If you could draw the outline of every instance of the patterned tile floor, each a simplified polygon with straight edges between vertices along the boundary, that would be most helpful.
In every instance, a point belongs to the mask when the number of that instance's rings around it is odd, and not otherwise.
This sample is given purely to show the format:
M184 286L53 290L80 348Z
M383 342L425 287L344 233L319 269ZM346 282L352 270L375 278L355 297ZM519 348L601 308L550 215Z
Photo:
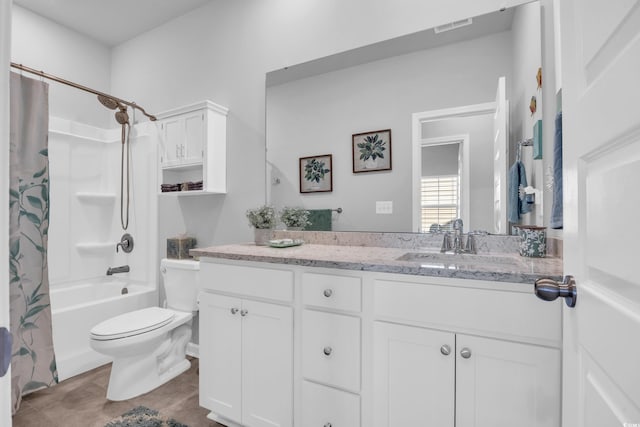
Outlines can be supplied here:
M177 421L192 427L222 427L221 425L207 419L208 410L198 406L198 359L194 358L190 369L178 377L158 388L141 396L126 401L116 402L106 400L106 393L110 371L110 365L106 365L64 381L52 388L38 391L24 397L20 408L13 418L13 427L102 427L109 421L136 406L145 406L159 411L162 415L173 418Z

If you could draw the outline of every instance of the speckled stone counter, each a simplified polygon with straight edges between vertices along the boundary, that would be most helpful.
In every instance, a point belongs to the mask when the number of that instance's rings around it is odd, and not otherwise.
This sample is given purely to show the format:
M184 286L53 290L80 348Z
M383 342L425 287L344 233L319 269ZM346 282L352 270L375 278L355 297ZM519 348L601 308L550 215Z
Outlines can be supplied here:
M538 277L550 277L560 281L562 274L562 260L554 257L538 258L528 258L519 256L516 251L479 251L479 255L466 255L440 254L435 246L416 246L414 240L408 247L389 247L358 245L306 243L300 246L285 248L275 248L259 246L252 244L236 244L193 249L189 252L194 256L305 266L415 275L520 283L531 285ZM277 238L298 238L303 236L294 233L278 234ZM307 233L305 242L314 239ZM331 242L328 232L325 236ZM398 234L396 233L374 233L378 234ZM492 246L484 243L485 248Z

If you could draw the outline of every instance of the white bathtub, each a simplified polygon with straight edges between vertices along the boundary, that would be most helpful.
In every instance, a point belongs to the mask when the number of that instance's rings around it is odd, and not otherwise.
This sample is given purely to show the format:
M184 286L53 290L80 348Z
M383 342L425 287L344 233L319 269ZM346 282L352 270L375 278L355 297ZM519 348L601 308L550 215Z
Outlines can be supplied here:
M96 352L89 347L89 331L98 323L114 316L142 308L158 305L158 294L155 286L141 284L129 283L113 279L106 281L98 281L91 283L79 283L64 285L52 286L50 294L51 298L53 339L59 379L61 381L109 362L110 358ZM121 294L122 288L126 285L129 294Z

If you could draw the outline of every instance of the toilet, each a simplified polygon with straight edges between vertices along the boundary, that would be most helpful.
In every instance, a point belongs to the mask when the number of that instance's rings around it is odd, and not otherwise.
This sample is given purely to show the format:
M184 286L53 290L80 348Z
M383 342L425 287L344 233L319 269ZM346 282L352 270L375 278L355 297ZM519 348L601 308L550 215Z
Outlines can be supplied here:
M199 261L164 259L161 262L161 272L163 276L167 308L151 307L138 310L113 317L102 322L93 327L90 332L90 345L97 352L112 357L113 361L106 398L113 401L126 400L148 392L163 384L189 369L190 363L185 356L186 347L191 338L193 312L197 310L198 279Z

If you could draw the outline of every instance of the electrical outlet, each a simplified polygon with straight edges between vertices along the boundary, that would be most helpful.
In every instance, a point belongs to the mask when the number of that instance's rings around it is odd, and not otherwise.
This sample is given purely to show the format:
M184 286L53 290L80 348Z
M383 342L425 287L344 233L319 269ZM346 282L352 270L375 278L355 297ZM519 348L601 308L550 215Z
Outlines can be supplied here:
M393 210L393 202L391 201L376 201L376 214L392 214Z

